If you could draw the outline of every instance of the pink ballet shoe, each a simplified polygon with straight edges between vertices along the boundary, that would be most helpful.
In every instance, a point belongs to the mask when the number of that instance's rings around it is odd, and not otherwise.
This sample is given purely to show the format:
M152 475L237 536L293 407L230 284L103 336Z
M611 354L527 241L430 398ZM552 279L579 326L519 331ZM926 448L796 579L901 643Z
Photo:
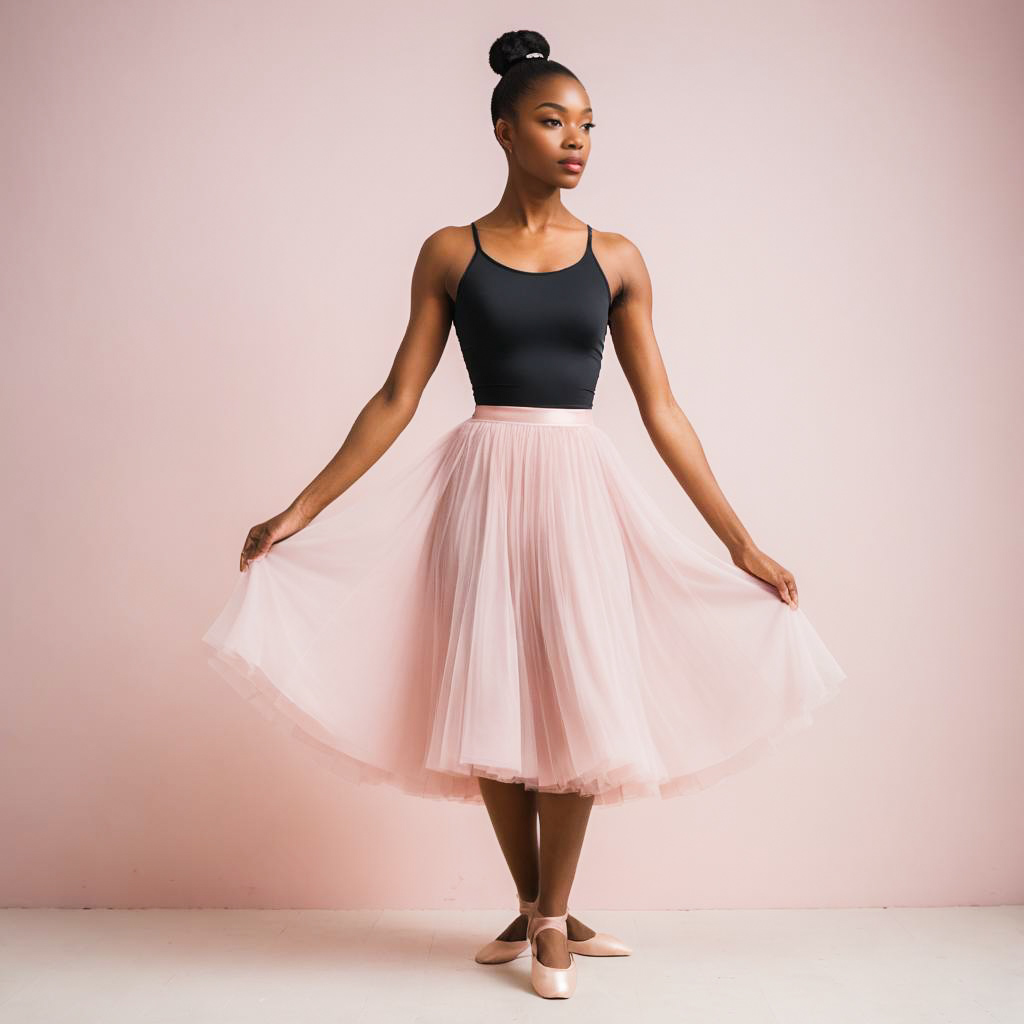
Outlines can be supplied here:
M589 938L581 940L566 939L570 951L581 955L598 957L631 955L633 951L629 946L617 937L606 932L599 932ZM500 964L510 962L518 958L529 946L528 940L493 940L481 948L475 956L476 963L485 964ZM517 895L519 906L519 913L527 915L528 921L536 912L537 900L528 901Z
M568 940L568 947L571 952L589 956L624 956L631 955L633 951L629 946L616 937L606 932L599 932L584 940Z
M558 930L567 935L567 922L568 912L554 916L543 916L535 914L531 917L528 926L528 936L531 948L531 982L536 992L544 998L569 998L576 990L577 972L574 953L569 952L570 964L565 968L557 968L544 965L539 959L537 953L536 936L542 931L548 929Z
M483 964L497 964L506 963L514 960L524 952L530 945L528 940L504 940L496 939L488 943L479 950L475 957L475 962ZM537 900L528 901L518 896L520 914L525 914L528 919L528 925L536 911Z

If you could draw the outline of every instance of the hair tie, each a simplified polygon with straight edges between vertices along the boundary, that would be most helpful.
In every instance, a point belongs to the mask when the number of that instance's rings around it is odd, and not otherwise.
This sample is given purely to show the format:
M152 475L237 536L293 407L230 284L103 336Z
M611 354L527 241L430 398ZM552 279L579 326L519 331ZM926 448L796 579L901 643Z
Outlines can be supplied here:
M532 52L527 54L518 56L511 61L508 66L510 68L516 64L519 63L528 58L544 58L544 54L539 52Z

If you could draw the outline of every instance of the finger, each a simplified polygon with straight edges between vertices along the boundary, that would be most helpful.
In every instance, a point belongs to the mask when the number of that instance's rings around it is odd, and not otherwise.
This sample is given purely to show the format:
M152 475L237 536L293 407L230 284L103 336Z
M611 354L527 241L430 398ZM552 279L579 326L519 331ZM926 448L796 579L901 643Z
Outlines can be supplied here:
M256 536L251 530L243 546L240 556L240 572L246 569L248 562L252 560L254 547L256 543Z
M786 585L787 591L790 597L790 602L794 608L798 603L798 596L795 581L791 575L787 574L784 577L784 581Z
M251 560L255 561L264 559L271 548L273 543L271 538L268 533L262 537L260 541L251 554Z

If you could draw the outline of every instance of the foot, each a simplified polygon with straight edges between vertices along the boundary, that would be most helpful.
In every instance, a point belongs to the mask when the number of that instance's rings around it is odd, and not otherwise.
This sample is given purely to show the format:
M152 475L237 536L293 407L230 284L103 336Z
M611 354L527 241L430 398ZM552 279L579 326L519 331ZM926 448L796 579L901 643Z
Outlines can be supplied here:
M501 934L496 937L499 941L524 941L526 938L526 934L528 918L526 914L519 914Z
M504 941L520 941L526 939L527 915L520 914L510 924L496 939ZM576 918L570 915L567 919L568 940L582 941L594 936L596 932ZM549 963L542 956L542 961L549 966L562 967L568 966L567 959L565 963ZM564 947L566 937L559 935L559 939ZM548 930L549 934L554 936L555 932ZM539 938L544 939L545 935ZM539 949L544 948L539 945Z
M566 936L554 928L545 928L536 935L537 957L541 964L548 967L564 969L570 966L570 959Z
M583 941L594 936L597 933L578 919L570 915L567 919L567 923L568 939L574 941Z

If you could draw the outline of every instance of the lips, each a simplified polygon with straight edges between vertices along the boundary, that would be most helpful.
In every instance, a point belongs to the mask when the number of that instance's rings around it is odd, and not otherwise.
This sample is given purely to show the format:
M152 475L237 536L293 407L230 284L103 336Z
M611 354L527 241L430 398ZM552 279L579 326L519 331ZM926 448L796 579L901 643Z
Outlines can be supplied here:
M562 166L566 166L574 170L581 170L583 166L583 161L576 158L569 158L559 161Z

